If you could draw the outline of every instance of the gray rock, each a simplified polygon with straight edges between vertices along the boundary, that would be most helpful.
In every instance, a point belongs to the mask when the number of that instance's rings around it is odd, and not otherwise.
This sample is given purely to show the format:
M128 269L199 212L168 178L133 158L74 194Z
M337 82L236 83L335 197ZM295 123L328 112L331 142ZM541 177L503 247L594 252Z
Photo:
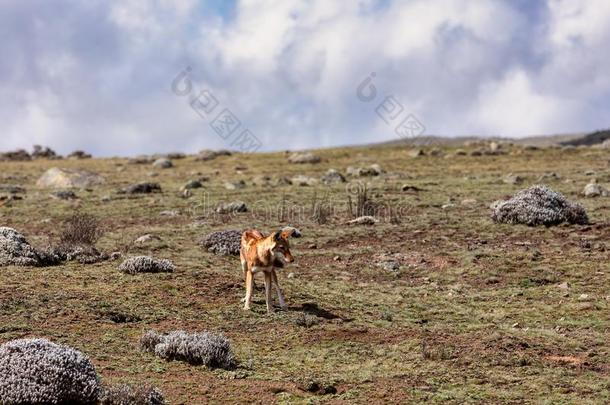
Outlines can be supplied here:
M228 190L235 190L244 189L246 186L246 184L244 180L238 180L240 181L230 182L225 182L224 187Z
M342 183L347 182L345 178L341 173L334 169L329 169L321 178L321 182L324 184L329 185Z
M292 185L302 186L314 186L318 184L318 180L316 178L310 177L303 175L296 175L298 176L294 176L291 180Z
M159 158L161 159L157 159L153 164L154 167L164 169L172 168L174 166L172 161L166 158Z
M349 176L360 177L365 177L378 176L383 173L381 168L378 164L374 164L366 168L358 167L351 167L353 166L348 167L346 171Z
M503 182L507 184L515 185L523 183L524 179L524 178L518 175L515 175L511 173L504 177Z
M215 151L211 150L201 150L195 158L195 161L209 161L215 159L220 156L230 156L231 152L224 150Z
M22 194L26 193L26 189L24 187L7 184L0 184L0 191L9 193L10 194Z
M229 203L221 204L216 208L216 212L220 214L239 213L247 212L248 210L247 206L244 202L240 201L235 201Z
M78 198L76 194L72 191L68 190L60 190L50 193L51 197L56 199L63 200L73 200Z
M351 220L346 223L349 225L375 225L378 221L378 220L371 216L362 216L355 219Z
M144 194L156 192L161 192L161 186L157 183L144 182L142 183L133 184L121 190L120 193L129 194Z
M45 188L58 188L62 189L75 188L87 188L100 185L104 183L105 179L97 174L83 170L69 169L62 169L54 167L48 170L42 175L36 183L38 187Z
M191 180L186 183L186 184L182 186L181 190L189 190L196 189L204 187L203 186L202 182L198 180Z
M606 197L610 195L610 191L604 187L596 183L593 183L593 182L588 184L584 187L583 192L584 196L589 198L598 197Z
M155 158L151 156L145 155L142 155L131 158L128 159L128 164L152 164L155 160Z
M161 238L155 235L151 234L145 234L145 235L138 237L134 242L134 243L139 244L145 244L149 243L153 241L159 241L162 239Z
M272 185L272 179L270 176L266 175L257 175L252 178L252 183L257 186L262 186L264 187Z
M301 164L313 164L321 162L321 158L309 152L305 152L303 153L293 153L293 154L289 156L288 160L290 163Z
M379 265L385 270L391 272L395 272L399 270L400 268L400 264L399 262L394 260L389 260L391 261L385 261L380 263Z

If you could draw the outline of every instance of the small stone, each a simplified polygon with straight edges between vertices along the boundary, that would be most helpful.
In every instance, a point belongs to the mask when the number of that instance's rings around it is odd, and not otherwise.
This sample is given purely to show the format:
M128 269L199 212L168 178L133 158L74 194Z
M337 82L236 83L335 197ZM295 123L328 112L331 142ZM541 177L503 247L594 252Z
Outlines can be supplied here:
M186 183L186 184L182 186L181 190L189 190L201 188L204 186L200 180L191 180Z
M319 181L315 178L302 175L298 175L296 176L295 176L291 179L291 183L298 186L315 186L318 182Z
M157 159L153 164L153 167L164 169L172 168L174 166L172 161L170 159L164 158L159 158L161 159Z
M333 259L335 261L341 261L341 257L337 255L338 256L334 256Z
M326 173L326 174L321 177L321 182L324 184L328 185L341 183L345 183L346 181L345 177L339 172L337 170L333 169L329 169Z
M245 181L241 180L234 182L225 182L225 184L224 185L227 190L235 190L242 189L246 187L246 185Z
M295 153L291 155L288 159L289 163L302 164L315 164L321 162L321 158L309 152L306 152L302 153Z
M61 200L70 200L77 199L77 197L75 193L71 191L67 190L60 190L62 191L57 191L50 194L52 198L58 199Z
M287 278L291 279L294 278L295 274L291 272L291 274L290 272L287 276Z
M247 212L248 210L247 206L244 202L240 201L236 201L234 202L223 204L221 204L217 207L216 212L221 214L236 213Z
M588 301L590 298L588 294L581 294L578 298L579 301Z
M352 225L366 225L370 226L371 225L375 225L378 221L378 220L371 216L362 216L355 219L348 221L347 224Z
M160 241L162 239L161 238L155 235L151 234L145 234L145 235L138 237L134 242L134 243L139 244L145 244L150 242L154 240Z
M569 289L569 285L568 282L564 282L559 284L558 283L557 288L564 290L568 290Z
M601 196L606 197L610 195L610 191L604 187L600 185L593 182L587 184L584 189L583 192L584 196L590 198L599 197Z
M385 261L387 262L383 262L380 264L383 269L387 271L394 272L398 271L400 268L400 263L397 261Z
M469 198L461 201L461 205L464 206L472 206L477 204L479 202L475 199L473 198Z
M524 180L523 177L509 173L503 180L503 182L507 184L511 184L514 185L523 183Z
M425 154L424 150L420 149L413 149L408 152L408 155L413 158L419 157L421 156L425 156Z
M307 247L310 249L317 249L317 245L314 243L315 244L311 244Z
M145 183L141 183L133 184L121 190L120 193L129 194L144 194L156 192L161 192L161 186L157 183L143 182Z

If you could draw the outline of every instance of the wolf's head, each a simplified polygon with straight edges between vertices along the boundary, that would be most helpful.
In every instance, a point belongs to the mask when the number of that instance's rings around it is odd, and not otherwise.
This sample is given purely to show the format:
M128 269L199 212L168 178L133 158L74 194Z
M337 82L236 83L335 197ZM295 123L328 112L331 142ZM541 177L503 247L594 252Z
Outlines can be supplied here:
M293 227L284 227L278 231L273 234L273 245L271 249L274 256L281 261L285 261L287 263L291 263L295 260L290 251L289 237L293 237L297 238L302 236L299 230Z

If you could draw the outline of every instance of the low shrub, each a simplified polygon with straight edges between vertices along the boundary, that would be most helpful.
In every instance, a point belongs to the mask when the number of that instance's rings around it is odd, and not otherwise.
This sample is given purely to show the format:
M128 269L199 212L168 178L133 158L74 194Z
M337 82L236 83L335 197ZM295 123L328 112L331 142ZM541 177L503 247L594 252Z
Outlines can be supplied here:
M239 255L242 231L236 230L223 230L212 232L201 239L200 244L208 250L208 251L217 255Z
M158 389L149 385L138 385L134 386L123 384L109 387L104 387L100 396L99 401L99 405L165 405L165 400L161 391Z
M148 256L135 256L137 257L132 257L126 260L119 266L119 270L124 273L129 274L148 273L171 272L175 271L175 267L171 261L165 259L161 260L158 260Z
M588 224L588 218L585 209L579 204L568 201L564 195L552 190L546 186L542 185L535 185L519 192L513 197L506 201L498 201L492 204L492 212L491 217L494 222L513 224L523 224L531 226L545 225L546 226L556 225L565 222L572 224Z
M184 361L190 364L197 365L203 365L212 368L234 369L236 362L230 344L229 340L222 335L208 332L194 333L189 333L179 330L164 335L151 331L146 332L142 337L140 341L140 346L144 351L151 352L164 359Z
M100 390L100 384L95 370L89 359L80 352L70 347L53 343L45 339L19 339L0 345L0 404L96 404Z

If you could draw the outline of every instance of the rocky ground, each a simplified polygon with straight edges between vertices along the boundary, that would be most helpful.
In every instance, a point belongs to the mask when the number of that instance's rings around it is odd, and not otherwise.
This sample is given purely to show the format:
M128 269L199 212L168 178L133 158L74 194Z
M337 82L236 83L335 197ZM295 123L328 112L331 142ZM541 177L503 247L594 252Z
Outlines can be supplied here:
M65 160L41 148L35 158L0 162L0 225L16 229L39 252L55 241L66 218L79 211L99 218L104 232L96 247L106 256L99 262L60 261L56 266L34 266L8 255L0 268L0 344L17 338L43 337L86 353L106 383L151 384L161 389L169 403L238 402L261 403L395 403L411 401L497 402L582 402L601 403L610 402L610 196L610 149L598 147L541 147L472 141L464 145L384 146L322 150L303 155L280 153L250 155L205 152L195 156L172 155L123 159L89 159L84 152ZM240 300L244 293L242 274L232 239L237 231L252 227L268 232L288 224L299 228L304 237L293 240L294 263L278 274L290 308L266 315L261 280L257 280L253 311L244 313ZM213 369L163 359L139 349L139 338L146 331L221 332L230 340L238 367L231 370ZM585 209L589 222L535 227L492 221L490 205L534 184L544 184ZM125 258L152 256L174 271L144 272L118 270ZM212 231L234 231L207 237Z

